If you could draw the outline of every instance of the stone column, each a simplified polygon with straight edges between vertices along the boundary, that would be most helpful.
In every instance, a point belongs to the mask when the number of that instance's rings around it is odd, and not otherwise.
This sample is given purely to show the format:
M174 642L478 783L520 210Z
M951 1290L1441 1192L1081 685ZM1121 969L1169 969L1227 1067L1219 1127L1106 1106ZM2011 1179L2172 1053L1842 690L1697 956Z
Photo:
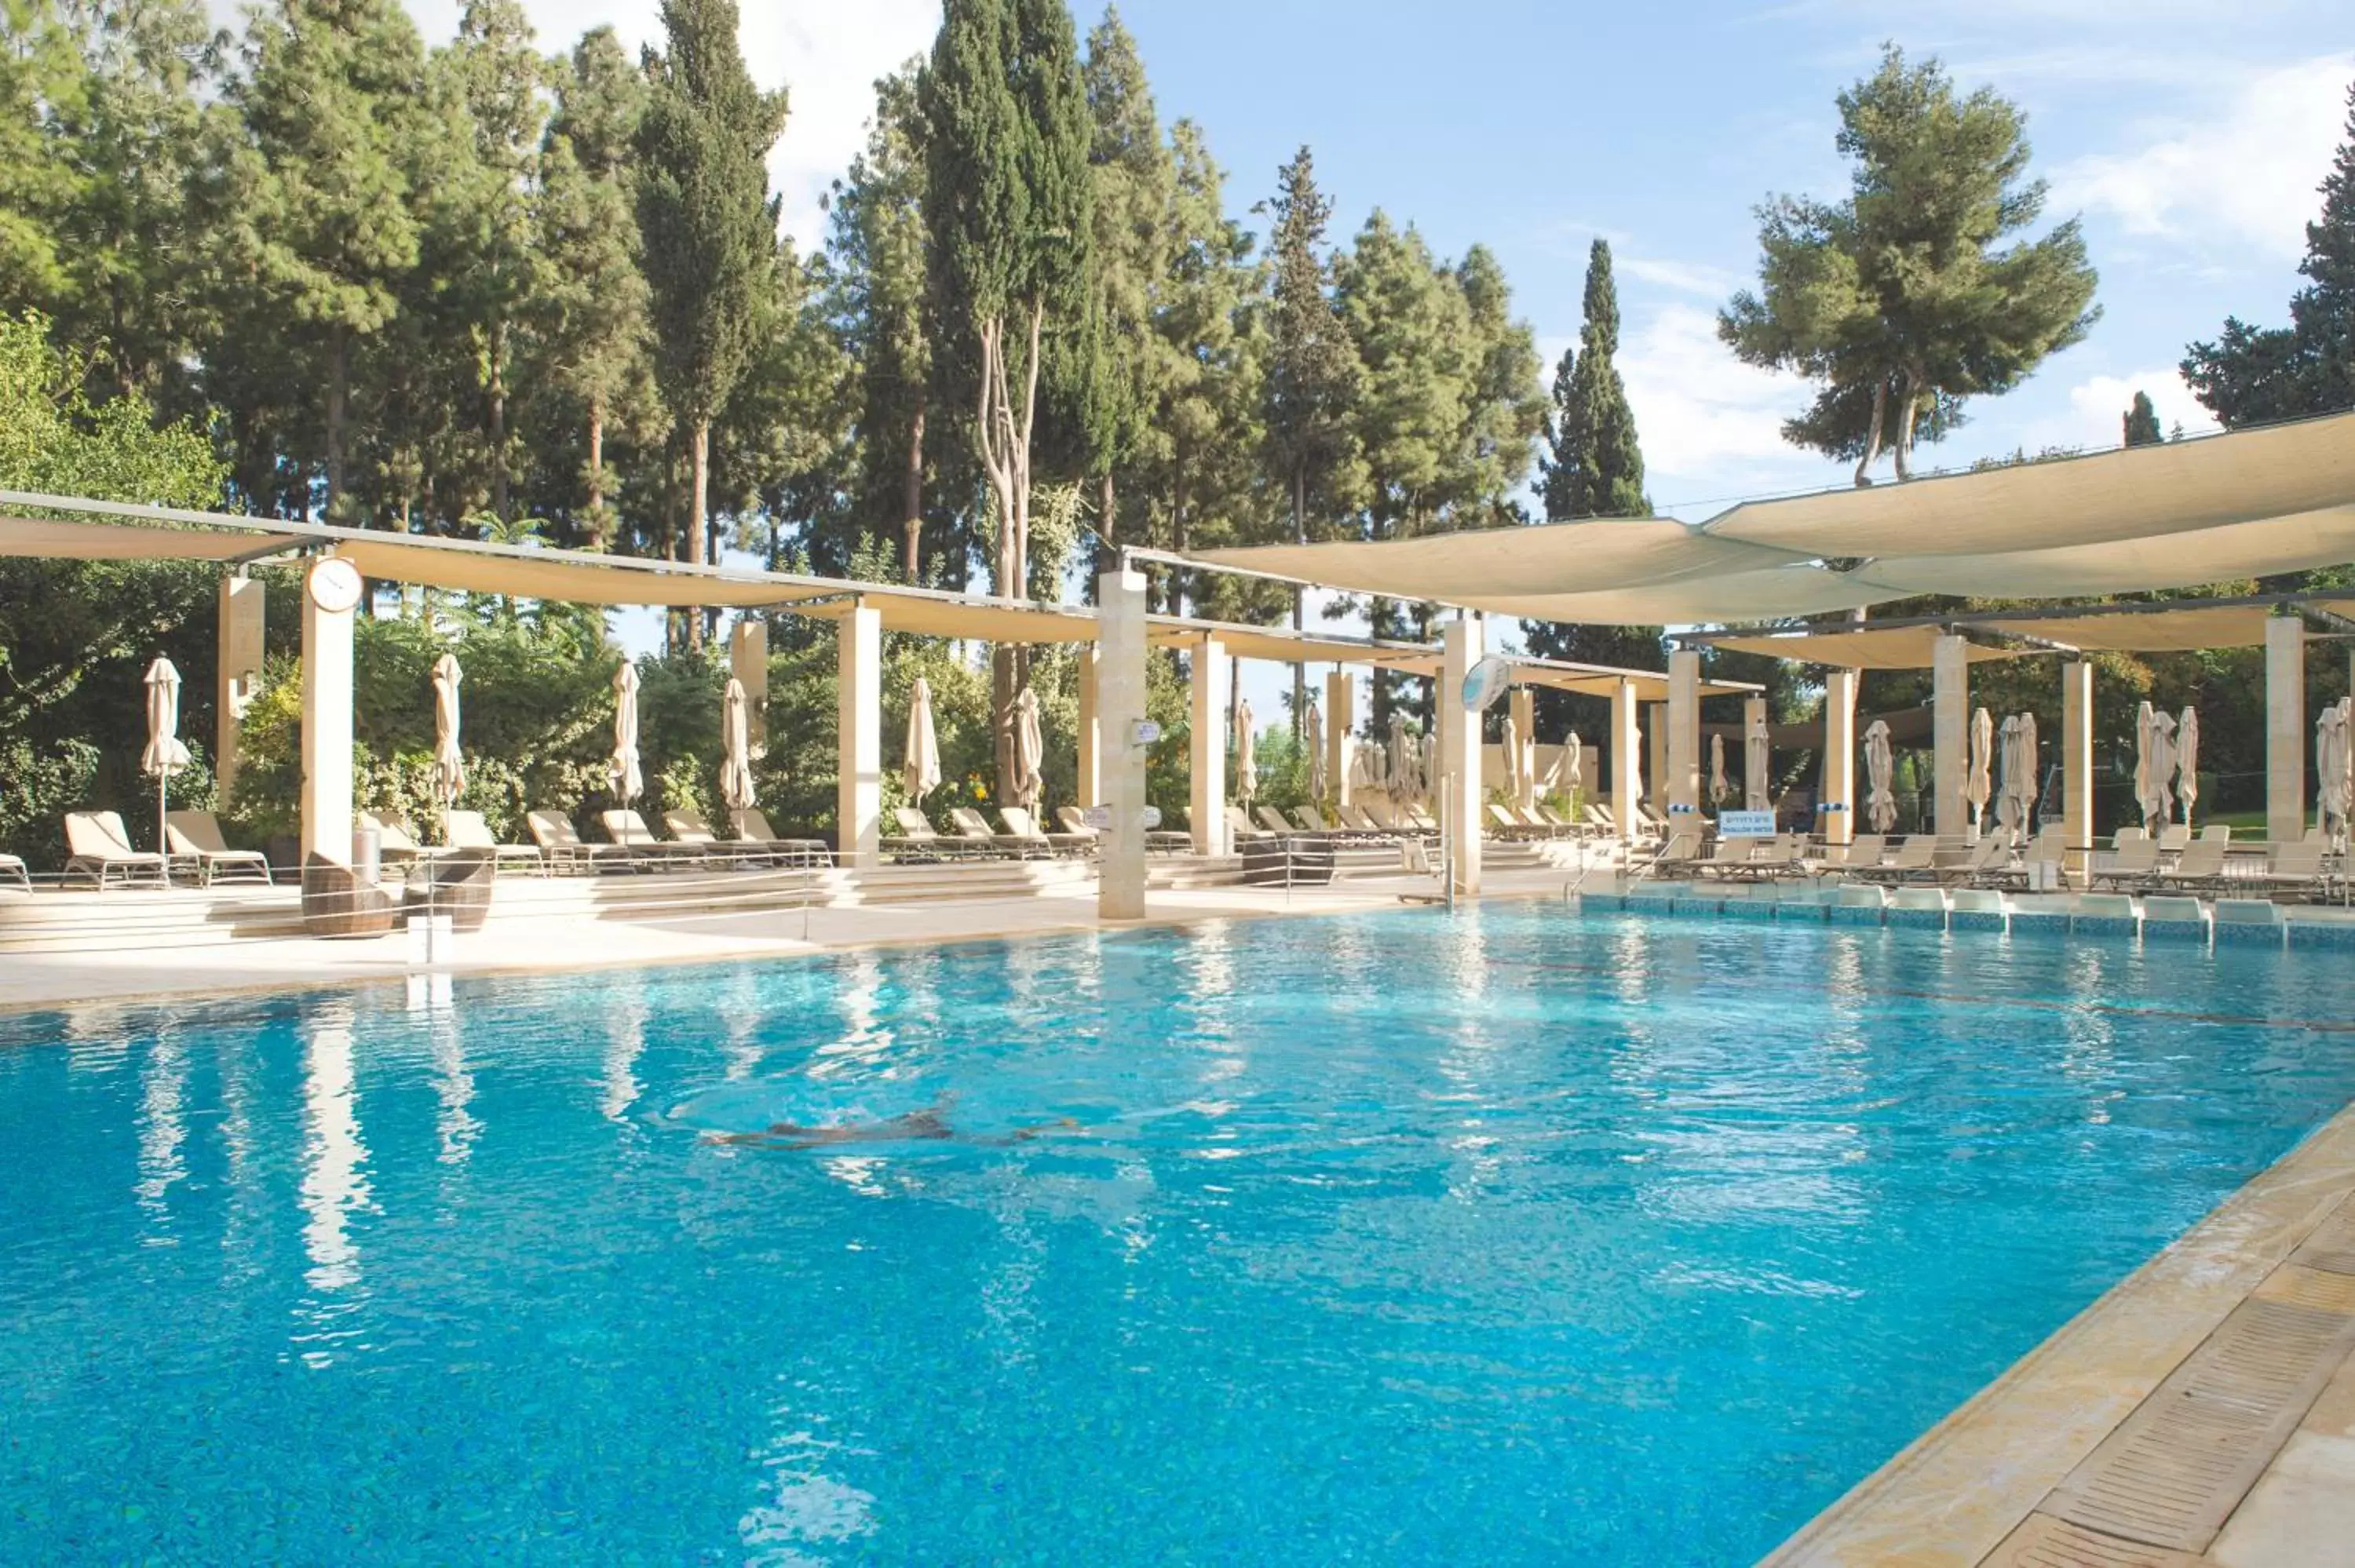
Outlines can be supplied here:
M1223 855L1231 853L1230 832L1225 815L1227 800L1225 779L1229 723L1229 694L1231 668L1220 638L1206 633L1195 643L1190 677L1189 812L1194 851L1199 855Z
M1665 817L1668 811L1668 704L1645 704L1644 723L1646 726L1645 767L1643 796L1654 817Z
M301 835L303 851L343 866L352 863L354 794L354 611L363 592L360 576L350 561L330 555L314 560L306 571L302 620Z
M1146 915L1146 855L1145 824L1147 748L1135 739L1136 728L1146 715L1147 657L1146 582L1142 573L1117 569L1099 577L1099 635L1093 683L1102 765L1100 790L1110 819L1100 851L1099 916L1107 920L1137 920Z
M1101 641L1080 646L1078 665L1077 759L1075 791L1082 809L1103 803L1103 733L1101 725L1099 687L1102 648Z
M1610 775L1610 807L1623 842L1635 839L1637 830L1636 812L1639 792L1638 754L1643 742L1639 726L1637 694L1633 682L1622 680L1614 693L1607 760Z
M2279 843L2301 840L2306 827L2306 757L2305 626L2301 616L2294 613L2267 620L2265 641L2266 708L2266 817L2268 839Z
M1337 805L1350 805L1352 797L1348 776L1351 736L1354 726L1354 678L1347 669L1337 669L1327 674L1325 712L1327 779Z
M2084 661L2069 661L2061 666L2062 684L2062 824L2069 848L2090 850L2093 832L2093 664ZM2081 868L2091 863L2087 858L2078 863Z
M1938 637L1934 646L1933 689L1934 746L1934 832L1940 836L1960 837L1967 832L1968 809L1964 795L1968 766L1968 727L1970 714L1967 654L1969 644L1965 638L1950 634Z
M265 656L265 587L260 579L232 575L220 582L218 603L218 653L217 667L215 773L220 800L226 804L232 793L240 762L239 723L258 689Z
M1746 698L1744 702L1744 728L1740 752L1744 805L1747 810L1771 810L1773 805L1770 782L1766 777L1753 777L1748 737L1753 733L1768 726L1767 701L1762 694Z
M1669 701L1668 706L1668 808L1671 821L1681 827L1699 811L1702 789L1700 702L1700 658L1699 651L1680 648L1668 655Z
M731 630L730 647L730 675L742 685L748 699L748 727L751 757L759 758L766 754L765 717L769 694L768 626L765 621L748 614L741 616Z
M1442 756L1441 771L1455 780L1446 824L1453 863L1449 869L1457 894L1470 897L1480 892L1485 794L1482 773L1483 746L1479 715L1465 711L1463 700L1465 679L1483 656L1485 626L1481 617L1467 615L1445 625L1443 670L1438 703Z
M838 639L837 863L844 865L872 866L879 863L881 779L881 660L879 611L861 600L837 620Z
M1819 821L1826 843L1845 845L1853 842L1857 831L1856 789L1857 747L1855 715L1858 677L1853 670L1831 670L1826 676L1825 717L1825 747Z

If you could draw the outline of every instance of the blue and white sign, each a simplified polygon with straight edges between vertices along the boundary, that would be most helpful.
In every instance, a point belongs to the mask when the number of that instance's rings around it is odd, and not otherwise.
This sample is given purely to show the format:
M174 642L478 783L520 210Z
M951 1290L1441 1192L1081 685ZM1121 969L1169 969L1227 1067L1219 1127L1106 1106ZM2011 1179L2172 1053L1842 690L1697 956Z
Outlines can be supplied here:
M1159 741L1163 735L1162 726L1156 721L1147 719L1136 721L1133 726L1132 740L1135 746L1150 746Z
M1725 838L1772 838L1776 832L1774 813L1770 810L1721 810L1717 819L1719 834Z
M1108 806L1092 806L1082 810L1080 814L1083 824L1092 830L1100 832L1109 829L1113 821L1113 813Z
M1144 828L1149 831L1159 828L1162 821L1162 814L1157 807L1148 805L1143 809L1140 819Z

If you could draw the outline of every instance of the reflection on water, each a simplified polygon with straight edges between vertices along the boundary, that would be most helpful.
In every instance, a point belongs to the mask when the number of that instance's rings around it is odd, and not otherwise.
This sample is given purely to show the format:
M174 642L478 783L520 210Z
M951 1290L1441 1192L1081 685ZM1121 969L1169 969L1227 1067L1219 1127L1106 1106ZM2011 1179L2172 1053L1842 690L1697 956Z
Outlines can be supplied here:
M354 1069L354 1009L350 1000L338 998L321 1001L309 1017L304 1048L303 1088L304 1142L298 1199L306 1216L302 1240L310 1266L304 1277L313 1295L297 1311L304 1325L293 1337L308 1364L323 1368L334 1360L330 1347L346 1337L332 1326L354 1303L335 1299L355 1294L361 1278L361 1257L349 1232L355 1216L368 1203L368 1150L362 1139Z
M847 1456L845 1442L822 1436L815 1428L826 1421L805 1406L815 1403L816 1388L787 1383L784 1394L768 1414L773 1435L752 1456L763 1474L762 1500L746 1510L737 1525L748 1568L812 1568L839 1561L839 1553L810 1550L853 1543L876 1533L875 1496L826 1473L830 1466Z
M482 1124L468 1110L474 1096L474 1080L467 1066L458 1014L453 1008L435 1011L429 1024L435 1073L435 1090L439 1105L437 1126L440 1146L439 1160L444 1165L464 1167Z
M186 1044L176 1030L161 1032L144 1063L138 1165L141 1178L135 1190L139 1203L151 1223L149 1241L168 1244L169 1212L165 1200L169 1189L187 1175L182 1150L186 1134L183 1112L188 1066Z
M618 994L610 1001L605 1012L605 1041L602 1062L601 1115L610 1122L629 1126L630 1110L645 1088L635 1075L635 1067L645 1043L645 1028L649 1013L642 985L637 977L625 977Z

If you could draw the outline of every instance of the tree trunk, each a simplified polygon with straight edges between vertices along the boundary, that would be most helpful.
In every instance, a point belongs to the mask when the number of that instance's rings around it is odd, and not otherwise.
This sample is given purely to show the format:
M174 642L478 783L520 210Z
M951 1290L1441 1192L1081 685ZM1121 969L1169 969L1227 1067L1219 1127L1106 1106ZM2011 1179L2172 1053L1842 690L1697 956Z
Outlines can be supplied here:
M492 330L489 359L488 418L492 462L492 512L503 522L509 522L509 486L506 428L506 402L504 377L505 323L498 323Z
M1172 508L1172 535L1174 550L1182 555L1188 547L1189 524L1188 506L1188 452L1182 440L1173 443ZM1167 614L1182 614L1182 593L1185 582L1184 568L1171 567L1167 569L1164 579L1164 608Z
M329 386L327 391L326 429L326 485L325 510L330 521L334 521L336 509L345 492L345 462L344 441L348 381L348 346L346 328L339 323L331 328Z
M1294 664L1294 686L1292 708L1292 729L1295 742L1303 738L1306 692L1305 663L1296 661ZM1295 543L1305 545L1305 469L1295 469L1292 504ZM1305 631L1305 588L1296 584L1293 588L1293 625L1296 632Z
M1904 402L1900 411L1899 423L1893 455L1897 478L1902 482L1911 479L1911 454L1920 392L1921 376L1916 370L1908 369L1904 385Z
M587 482L587 503L591 512L601 512L603 504L602 454L605 413L602 394L591 398L589 414L589 461ZM602 532L602 520L599 524L601 538Z
M922 581L922 544L923 471L923 448L926 411L926 402L920 397L911 421L903 485L903 521L905 576L911 585Z
M1865 450L1856 468L1855 483L1858 487L1867 487L1872 483L1870 471L1878 459L1882 442L1888 387L1885 378L1874 387L1871 415Z
M686 561L692 565L702 561L707 542L706 530L708 511L709 418L698 418L690 435L690 505L687 528L681 542ZM687 647L699 651L704 640L703 615L690 609L687 614Z
M1369 719L1376 745L1386 744L1392 705L1392 695L1388 670L1378 664L1369 666L1370 685ZM1378 640L1386 635L1390 601L1377 596L1370 601L1369 612L1369 633Z

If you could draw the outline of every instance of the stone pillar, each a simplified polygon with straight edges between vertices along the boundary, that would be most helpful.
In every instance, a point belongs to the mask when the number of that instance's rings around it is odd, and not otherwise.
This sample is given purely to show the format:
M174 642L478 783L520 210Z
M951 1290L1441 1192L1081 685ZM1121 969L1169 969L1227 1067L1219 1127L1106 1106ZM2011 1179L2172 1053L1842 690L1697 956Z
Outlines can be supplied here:
M1702 790L1700 701L1700 657L1699 651L1680 648L1668 655L1669 701L1668 706L1668 809L1672 823L1687 826L1699 811Z
M2280 843L2300 840L2305 832L2306 761L2305 624L2300 615L2294 613L2267 620L2265 641L2266 706L2266 830L2268 839Z
M231 796L240 762L239 723L259 687L264 659L265 639L265 598L263 582L244 576L225 577L219 585L216 708L217 725L214 767L219 797L225 805Z
M1110 819L1100 851L1099 916L1107 920L1137 920L1146 915L1146 747L1135 741L1135 730L1146 716L1147 658L1146 579L1134 569L1103 573L1098 586L1099 638L1093 683L1102 765L1100 790Z
M2060 740L2063 767L2062 795L2062 822L2067 843L2073 850L2091 850L2093 828L2093 664L2084 661L2070 661L2062 664L2062 734ZM2078 861L2081 869L2090 864L2090 858Z
M1463 699L1466 677L1483 657L1485 626L1480 617L1466 615L1445 626L1442 678L1437 699L1440 736L1440 773L1454 779L1446 827L1452 863L1448 869L1457 894L1470 897L1480 892L1485 793L1482 776L1483 745L1479 715L1465 711Z
M304 855L316 854L340 866L352 864L354 794L354 611L364 589L358 571L349 561L328 555L313 561L305 575L302 628L303 666L301 747L301 840Z
M1636 814L1640 787L1638 755L1643 743L1639 726L1637 695L1634 682L1622 680L1614 693L1607 759L1610 775L1610 807L1623 842L1635 839L1637 828Z
M1101 642L1080 645L1078 664L1077 760L1075 789L1082 809L1103 803L1103 734L1101 723L1099 685L1102 648Z
M730 674L743 687L748 700L748 726L751 757L757 758L766 755L765 716L769 694L768 626L766 622L746 613L736 621L731 631L730 648Z
M1195 643L1190 677L1189 815L1195 853L1202 855L1223 855L1231 853L1230 832L1225 814L1227 800L1225 780L1229 725L1229 694L1231 667L1220 638L1206 633Z
M1337 804L1346 806L1353 801L1348 775L1353 726L1354 678L1347 669L1336 669L1327 674L1325 711L1327 779Z
M1515 685L1510 692L1510 713L1518 743L1523 749L1523 755L1533 759L1535 756L1534 716L1534 692L1526 685ZM1534 804L1537 782L1534 776L1520 778L1515 802L1526 810ZM1515 758L1507 758L1506 774L1508 779L1515 777Z
M1969 644L1965 638L1950 634L1938 637L1934 645L1933 688L1934 747L1934 832L1940 836L1962 837L1967 832L1968 809L1964 794L1968 768L1968 725L1970 716L1967 655Z
M837 620L837 863L844 865L872 866L879 862L881 781L881 656L879 611L861 600Z
M1753 778L1748 737L1753 734L1768 726L1767 701L1764 694L1746 698L1744 702L1744 727L1740 754L1742 780L1742 794L1745 809L1753 810L1771 810L1773 805L1769 778L1762 775Z
M1857 741L1855 717L1858 675L1853 670L1835 669L1827 673L1825 705L1825 747L1819 821L1826 843L1845 845L1853 842L1857 829L1856 791Z
M1668 768L1668 739L1666 704L1645 704L1644 723L1646 727L1645 767L1642 795L1655 818L1667 815Z

